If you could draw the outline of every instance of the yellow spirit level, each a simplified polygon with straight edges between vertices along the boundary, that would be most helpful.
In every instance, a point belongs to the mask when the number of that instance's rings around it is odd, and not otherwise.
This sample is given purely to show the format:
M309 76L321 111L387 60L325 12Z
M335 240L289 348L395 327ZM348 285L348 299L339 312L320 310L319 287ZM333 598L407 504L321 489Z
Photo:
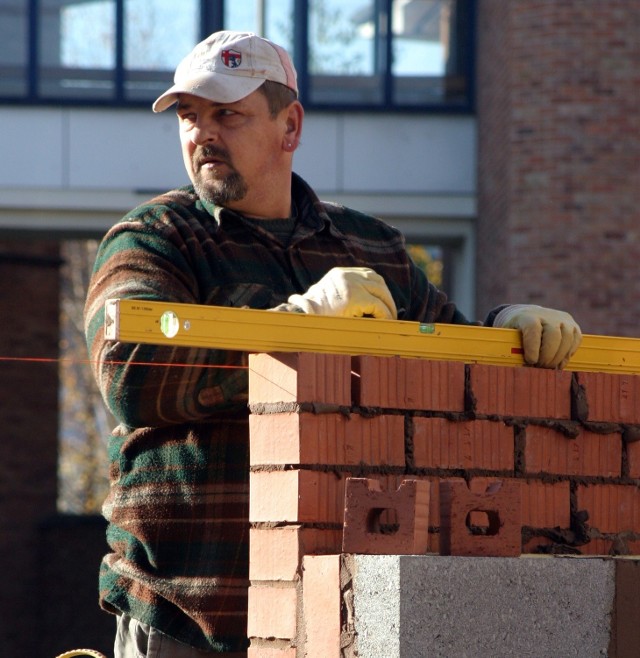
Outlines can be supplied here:
M342 354L390 356L511 366L524 365L520 336L518 330L447 324L427 324L407 321L319 316L261 310L123 299L112 299L105 303L105 338L122 342L238 350L248 352L313 352ZM620 373L640 373L640 339L585 335L580 347L567 366L567 370Z

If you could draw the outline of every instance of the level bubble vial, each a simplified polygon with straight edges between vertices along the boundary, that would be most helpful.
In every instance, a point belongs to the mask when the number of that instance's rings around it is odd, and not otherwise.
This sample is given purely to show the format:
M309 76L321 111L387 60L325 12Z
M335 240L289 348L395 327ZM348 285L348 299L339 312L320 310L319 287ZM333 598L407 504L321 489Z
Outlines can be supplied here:
M162 334L168 338L174 338L180 329L180 322L177 315L172 311L165 311L160 318L160 327Z

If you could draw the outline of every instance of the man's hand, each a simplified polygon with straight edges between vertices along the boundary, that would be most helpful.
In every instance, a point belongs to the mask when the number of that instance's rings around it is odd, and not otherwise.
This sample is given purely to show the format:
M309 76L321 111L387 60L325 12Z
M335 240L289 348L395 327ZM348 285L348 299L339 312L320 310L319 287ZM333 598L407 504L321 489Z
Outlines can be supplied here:
M360 317L367 316L386 319L397 319L397 312L394 300L383 278L371 269L362 267L336 267L329 271L320 281L313 285L303 294L294 294L289 297L288 302L301 308L309 314L349 317Z
M580 328L571 315L565 312L546 308L534 305L511 305L499 312L493 323L493 327L513 328L521 331L525 362L531 365L547 368L563 368L578 348L581 342L582 336Z

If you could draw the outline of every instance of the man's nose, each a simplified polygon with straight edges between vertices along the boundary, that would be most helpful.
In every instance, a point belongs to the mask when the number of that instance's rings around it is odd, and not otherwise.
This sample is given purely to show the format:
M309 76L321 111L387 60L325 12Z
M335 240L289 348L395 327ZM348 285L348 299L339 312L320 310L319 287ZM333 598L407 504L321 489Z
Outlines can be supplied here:
M191 132L191 139L194 144L199 145L203 145L217 140L218 136L218 132L215 125L209 121L200 121L199 119Z

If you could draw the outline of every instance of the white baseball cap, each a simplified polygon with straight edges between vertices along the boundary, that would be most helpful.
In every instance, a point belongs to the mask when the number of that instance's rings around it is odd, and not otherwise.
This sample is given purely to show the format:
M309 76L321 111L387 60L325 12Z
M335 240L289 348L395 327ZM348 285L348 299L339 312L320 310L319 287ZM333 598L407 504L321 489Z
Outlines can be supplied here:
M214 102L229 103L235 102L245 97L260 87L265 80L270 80L287 86L297 93L297 76L289 55L283 48L268 40L248 32L221 31L214 33L198 44L177 66L174 77L174 85L165 92L154 102L152 107L154 112L162 112L175 103L180 93L186 93L205 98Z

